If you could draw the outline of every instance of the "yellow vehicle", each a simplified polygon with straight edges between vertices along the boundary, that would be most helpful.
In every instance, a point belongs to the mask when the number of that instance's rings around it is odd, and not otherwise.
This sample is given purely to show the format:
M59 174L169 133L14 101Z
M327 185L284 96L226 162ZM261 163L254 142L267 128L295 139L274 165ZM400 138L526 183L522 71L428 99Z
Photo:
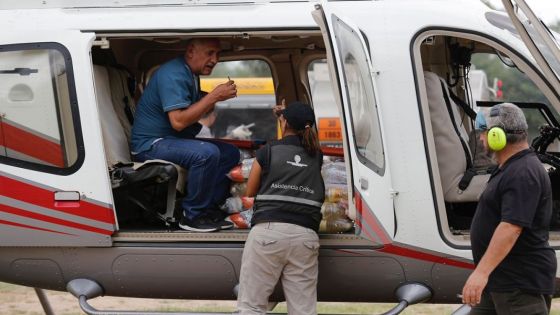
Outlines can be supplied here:
M248 129L252 132L250 139L268 140L276 137L276 120L272 113L272 109L276 103L273 81L270 77L263 77L237 78L232 76L231 79L235 81L238 91L238 97L225 101L216 104L216 113L217 115L215 123L210 127L214 136L218 138L231 137L231 131L240 126L252 126ZM228 81L227 77L210 77L206 78L201 78L201 91L212 91L217 85Z
M279 130L271 111L276 103L275 96L274 83L272 77L254 77L240 78L230 77L235 81L238 91L238 96L233 99L217 103L216 107L218 115L215 123L211 128L215 137L226 137L231 130L237 126L254 124L253 133L250 139L271 139L279 136ZM319 75L315 75L311 88L318 91L312 91L312 95L319 93L322 99L329 99L333 111L323 113L316 110L316 122L319 139L323 145L342 144L341 127L340 122L327 77L323 85ZM201 79L201 91L211 91L218 85L227 81L228 77L209 77ZM327 64L318 64L315 66L322 66ZM319 89L323 87L328 89Z

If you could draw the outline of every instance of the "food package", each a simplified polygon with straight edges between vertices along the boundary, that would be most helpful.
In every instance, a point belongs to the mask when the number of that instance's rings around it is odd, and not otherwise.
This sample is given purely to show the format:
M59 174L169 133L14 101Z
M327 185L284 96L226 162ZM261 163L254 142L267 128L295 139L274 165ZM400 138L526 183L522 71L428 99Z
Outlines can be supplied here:
M240 183L236 182L233 182L230 189L230 194L234 197L240 197L244 195L247 189L247 183L245 182Z
M220 209L226 213L231 214L241 212L245 210L250 209L253 207L254 198L250 197L230 197L225 200L224 204L220 206Z
M221 210L228 214L237 213L242 211L242 205L241 198L239 197L230 197L225 200L225 202L220 207Z
M321 209L322 217L323 215L323 220L334 220L340 218L345 218L347 217L346 213L347 209L347 206L345 207L340 203L325 202L322 207Z
M251 158L247 159L244 159L241 164L241 171L244 178L244 179L248 179L252 166L254 162L255 158Z
M228 216L225 220L229 221L233 223L235 229L247 229L251 227L251 221L253 214L253 210L248 210L241 212L232 214Z
M243 182L247 180L254 160L254 158L249 158L251 159L246 159L242 161L242 163L238 165L231 169L229 173L227 175L232 181L237 182Z
M251 159L254 156L251 150L244 149L240 149L240 161L238 162L242 163L242 162L247 159Z
M348 231L352 229L353 227L353 222L347 218L337 218L339 219L329 220L322 220L320 223L319 232L322 233L343 233Z
M252 209L254 204L254 199L253 197L249 197L243 196L245 197L241 197L242 205L243 205L243 209Z
M322 174L325 184L347 184L346 171L345 163L342 161L336 161L334 162L328 162L323 165L322 170Z
M229 173L227 175L232 181L237 182L244 182L245 180L242 173L241 164L240 164L231 169Z
M348 200L348 195L347 188L346 184L326 184L325 187L325 202L329 202L336 203L341 201L342 200Z
M345 213L345 214L348 218L350 216L349 211L349 206L348 201L347 199L343 199L338 202L338 205L344 209Z

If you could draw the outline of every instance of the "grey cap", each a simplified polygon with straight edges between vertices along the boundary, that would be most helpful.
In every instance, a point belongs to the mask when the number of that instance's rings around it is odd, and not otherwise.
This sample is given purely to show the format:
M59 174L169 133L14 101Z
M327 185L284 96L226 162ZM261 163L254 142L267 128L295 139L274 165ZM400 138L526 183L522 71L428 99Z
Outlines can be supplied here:
M517 106L511 103L502 103L493 106L490 111L489 115L487 119L488 124L488 128L496 127L497 126L503 128L506 133L519 133L527 130L528 126L525 115L521 109Z

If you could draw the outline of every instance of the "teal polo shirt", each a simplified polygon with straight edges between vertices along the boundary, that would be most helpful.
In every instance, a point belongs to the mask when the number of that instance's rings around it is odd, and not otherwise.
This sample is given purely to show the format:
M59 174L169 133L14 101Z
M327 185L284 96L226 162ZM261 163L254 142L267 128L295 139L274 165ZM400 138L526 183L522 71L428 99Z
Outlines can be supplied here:
M136 154L150 149L152 144L162 138L171 136L172 137L192 139L197 135L201 128L200 123L195 123L179 131L173 129L168 117L168 112L173 110L186 108L199 101L200 97L198 84L198 80L192 72L186 63L182 55L165 63L153 74L136 108L132 130L131 141L132 153Z

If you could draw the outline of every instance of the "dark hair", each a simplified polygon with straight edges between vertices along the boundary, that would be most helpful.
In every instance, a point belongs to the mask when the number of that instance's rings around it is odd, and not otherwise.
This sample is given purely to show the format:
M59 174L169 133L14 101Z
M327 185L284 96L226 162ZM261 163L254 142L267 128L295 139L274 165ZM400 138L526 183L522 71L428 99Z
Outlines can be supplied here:
M287 107L280 112L286 120L290 129L294 130L301 140L303 146L309 155L314 156L320 149L320 147L317 135L314 129L312 128L315 123L315 117L313 109L310 105L298 101L294 101L287 105Z
M296 131L296 132L300 138L303 146L306 151L309 155L314 156L321 150L317 134L315 130L315 129L310 126L302 130Z

